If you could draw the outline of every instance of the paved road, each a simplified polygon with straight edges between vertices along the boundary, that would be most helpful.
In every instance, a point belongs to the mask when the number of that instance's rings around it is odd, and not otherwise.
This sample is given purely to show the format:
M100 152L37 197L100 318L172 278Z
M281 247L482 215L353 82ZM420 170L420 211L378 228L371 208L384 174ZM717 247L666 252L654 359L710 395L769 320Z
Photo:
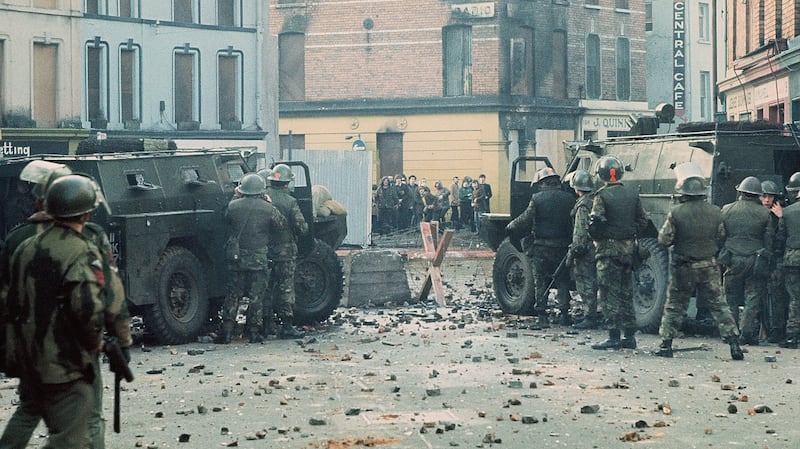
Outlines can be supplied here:
M271 340L258 346L240 342L224 346L197 343L171 347L149 346L133 351L136 380L123 391L123 434L115 435L108 423L107 444L108 448L341 448L384 447L388 448L509 447L617 448L632 445L665 448L795 448L800 440L800 428L797 424L800 352L771 347L748 348L745 362L731 362L726 346L714 338L688 338L676 340L676 348L702 346L708 349L682 352L670 361L647 354L659 345L656 335L639 336L640 350L597 352L588 345L605 337L600 330L573 334L563 327L532 331L526 321L504 316L491 300L491 259L452 259L442 268L450 297L448 307L412 303L379 309L339 310L335 317L300 341ZM13 409L15 380L0 381L0 424L4 424ZM416 293L425 263L409 264L409 282ZM110 420L113 394L106 389L106 415ZM42 426L30 447L43 447Z

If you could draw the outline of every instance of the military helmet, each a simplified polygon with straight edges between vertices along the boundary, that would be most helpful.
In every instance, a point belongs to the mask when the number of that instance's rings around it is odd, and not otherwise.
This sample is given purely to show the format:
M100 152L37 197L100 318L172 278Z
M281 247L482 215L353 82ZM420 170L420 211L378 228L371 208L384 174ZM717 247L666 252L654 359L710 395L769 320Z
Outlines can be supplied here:
M595 164L595 173L599 178L605 182L617 182L622 179L624 170L622 162L614 156L602 156Z
M676 192L682 195L691 196L703 196L707 195L705 180L703 177L695 176L690 176L685 178L678 180L675 186Z
M266 189L266 183L262 177L257 174L251 173L247 173L241 180L239 187L239 191L244 195L259 195L265 193Z
M94 210L101 203L97 193L99 188L91 178L85 176L72 174L59 177L60 178L54 180L46 190L45 197L45 209L52 217L61 218L75 217Z
M289 182L294 179L294 175L291 169L288 165L284 164L276 164L272 169L272 175L268 178L270 181Z
M537 171L535 175L534 183L539 183L545 179L555 177L560 179L559 175L555 172L553 168L549 167L545 167Z
M761 183L762 195L770 195L777 196L781 194L779 186L775 182L770 180L766 180Z
M757 178L753 176L745 177L736 188L737 191L743 193L747 193L755 195L761 195L762 193L761 181Z
M590 173L584 170L577 170L572 173L570 180L570 187L579 191L590 192L594 190L594 186L593 177Z
M796 192L800 191L800 172L796 172L792 174L785 188L788 192Z
M20 174L20 180L29 182L34 184L32 192L37 199L44 200L46 188L53 181L59 177L67 175L72 173L71 169L65 165L42 160L34 160L27 164L22 170Z
M269 179L273 172L272 169L268 168L264 168L262 169L257 171L257 174L263 178L265 182L269 185Z

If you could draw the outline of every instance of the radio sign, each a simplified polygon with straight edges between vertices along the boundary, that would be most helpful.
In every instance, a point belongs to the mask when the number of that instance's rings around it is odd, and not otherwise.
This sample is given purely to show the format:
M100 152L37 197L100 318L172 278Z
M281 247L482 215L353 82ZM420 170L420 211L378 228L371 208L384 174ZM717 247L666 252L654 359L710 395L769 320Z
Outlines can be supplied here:
M455 4L451 5L451 11L455 14L476 18L491 18L495 16L495 5L492 1L487 3L471 3Z

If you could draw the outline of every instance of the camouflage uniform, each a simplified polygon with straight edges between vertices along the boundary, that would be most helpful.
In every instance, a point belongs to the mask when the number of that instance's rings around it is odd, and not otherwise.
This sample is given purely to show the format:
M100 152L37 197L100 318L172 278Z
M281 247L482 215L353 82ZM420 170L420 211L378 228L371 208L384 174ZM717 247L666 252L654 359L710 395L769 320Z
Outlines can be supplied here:
M540 191L532 195L526 210L506 227L513 234L530 234L532 245L526 243L524 249L532 264L534 277L536 299L534 309L536 314L544 320L547 316L547 293L548 281L566 255L572 236L572 228L570 224L570 212L575 203L575 197L564 191L557 185L541 185ZM569 316L569 274L565 269L554 283L557 289L558 306L565 321Z
M569 259L578 292L583 302L585 309L586 318L596 322L597 308L597 277L594 245L588 233L589 214L592 208L593 194L583 194L577 201L571 212L573 223L573 237L569 252Z
M130 329L130 319L124 289L109 241L102 227L94 223L86 222L83 228L82 235L90 240L98 249L102 258L103 276L105 282L105 301L104 320L106 331L111 335L116 336L121 347L127 348L133 344ZM23 401L11 417L0 441L0 449L25 447L41 419L41 411ZM8 286L6 277L11 256L24 240L40 233L53 224L53 218L42 210L32 215L26 224L20 225L8 234L0 258L0 271L4 293ZM97 363L93 386L95 397L95 405L89 418L89 428L93 449L104 449L105 420L102 415L103 411L103 386L100 365ZM21 396L31 394L22 391Z
M263 308L269 280L269 249L275 234L287 228L287 221L278 210L261 196L245 196L231 200L225 215L232 233L238 234L240 252L238 260L232 268L232 274L222 311L223 333L229 336L233 329L238 311L240 299L246 294L250 300L247 316L247 327L250 332L260 332L263 325Z
M768 261L771 250L774 232L770 222L770 211L763 207L757 196L752 199L740 195L740 199L723 207L722 214L726 237L720 255L720 261L725 267L723 278L723 286L727 300L735 320L739 321L738 307L743 304L744 311L739 324L744 343L757 344L760 330L759 310L766 299L767 289Z
M591 214L594 217L605 217L606 222L605 229L599 234L592 233L596 252L598 288L598 300L603 311L604 321L611 334L618 337L620 329L624 329L626 337L630 342L630 346L635 347L634 335L636 328L635 314L633 305L632 266L636 234L644 229L647 223L647 218L636 191L617 181L608 183L595 192Z
M81 448L89 445L88 420L97 404L92 385L98 373L98 350L102 341L105 288L104 267L100 251L89 239L60 223L55 223L37 235L27 240L16 250L11 259L6 312L8 318L6 357L7 374L20 378L21 406L44 418L50 432L48 447Z
M293 320L293 309L295 301L294 279L297 256L297 239L305 236L309 233L309 228L295 198L291 196L287 187L281 187L269 186L267 191L272 203L288 221L289 226L273 234L274 240L269 252L272 263L270 292L272 292L271 305L268 309L266 316L268 321L267 326L271 323L273 311L279 317L284 324L291 324Z
M783 264L785 275L785 284L790 298L788 318L786 328L787 344L781 346L796 348L800 334L800 203L796 202L783 210L783 216L779 222L779 238L785 248L783 259Z
M785 331L787 322L789 298L785 283L783 261L784 248L783 247L783 241L779 241L779 218L772 212L770 212L770 219L771 225L775 233L775 238L773 241L773 250L770 259L770 273L768 281L768 295L764 305L766 309L762 311L768 322L766 322L769 342L774 343L781 343L785 338Z
M677 336L688 307L690 299L696 288L698 298L703 298L718 325L720 335L728 340L738 336L738 330L723 296L720 281L720 270L715 257L718 251L718 242L724 240L725 233L720 209L706 202L704 196L682 197L682 202L671 210L659 233L659 243L667 247L673 246L670 268L670 277L666 302L659 332L662 339L671 340Z

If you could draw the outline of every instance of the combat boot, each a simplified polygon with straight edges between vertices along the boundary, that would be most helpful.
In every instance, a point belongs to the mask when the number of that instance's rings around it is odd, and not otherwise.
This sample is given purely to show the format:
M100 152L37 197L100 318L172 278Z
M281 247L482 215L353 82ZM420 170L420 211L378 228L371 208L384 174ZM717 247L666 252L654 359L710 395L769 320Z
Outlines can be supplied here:
M637 349L637 344L635 339L635 335L636 329L634 328L629 328L624 330L624 338L621 340L620 345L621 348L630 349Z
M573 325L572 327L579 330L596 329L599 325L598 321L596 317L592 315L588 315L580 322Z
M797 349L798 347L798 337L799 336L795 335L786 339L778 345L781 346L779 347L790 349Z
M730 347L730 353L733 360L744 360L744 354L740 346L739 342L739 338L736 336L731 336L726 339Z
M249 342L252 344L255 344L264 342L264 337L257 331L251 331L248 335Z
M621 349L620 330L618 329L610 329L609 332L609 338L605 342L592 345L592 349L600 350L611 349Z
M215 338L214 343L219 344L229 344L232 339L233 326L233 322L229 321L226 321L222 323L221 329L219 335Z
M567 310L561 310L560 314L559 315L558 324L564 326L569 326L573 324L573 322L572 318L569 313L569 312L568 308Z
M278 337L282 339L297 339L305 337L305 332L294 327L292 323L293 321L291 317L285 317L281 319L282 323L278 331Z
M666 339L668 340L663 340L658 350L653 354L660 357L672 358L673 356L672 339Z

